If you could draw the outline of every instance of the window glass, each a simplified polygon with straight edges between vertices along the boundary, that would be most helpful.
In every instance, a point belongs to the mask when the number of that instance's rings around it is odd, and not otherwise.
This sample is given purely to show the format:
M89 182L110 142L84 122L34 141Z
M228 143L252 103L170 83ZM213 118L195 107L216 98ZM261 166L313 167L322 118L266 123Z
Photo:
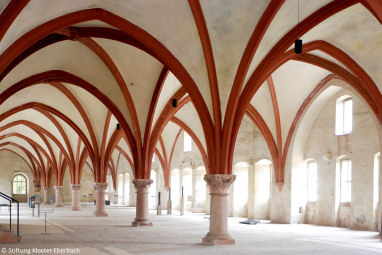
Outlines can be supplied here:
M341 161L341 202L344 203L351 202L351 183L352 179L351 166L351 161L346 159L342 160Z
M13 194L20 194L25 195L27 193L26 190L26 180L24 176L20 175L16 175L13 179L12 182Z
M352 118L353 104L351 99L347 99L349 100L344 101L344 124L343 133L351 133L352 131Z
M337 100L336 107L336 116L335 131L336 135L340 135L349 134L352 132L352 128L353 108L353 102L351 98L350 97L346 97L345 99L341 98Z
M190 135L185 132L184 133L184 152L187 152L192 151L192 140L190 136Z

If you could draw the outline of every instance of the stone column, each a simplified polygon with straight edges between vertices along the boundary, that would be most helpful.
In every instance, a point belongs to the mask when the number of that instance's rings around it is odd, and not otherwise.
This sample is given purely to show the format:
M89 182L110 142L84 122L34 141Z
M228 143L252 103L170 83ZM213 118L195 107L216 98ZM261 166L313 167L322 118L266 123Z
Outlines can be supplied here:
M50 204L49 197L49 187L44 187L44 204Z
M162 193L158 192L158 200L157 211L157 215L161 215L162 211L161 205L160 201L161 203L161 194Z
M228 190L231 184L235 181L236 177L235 175L213 174L209 175L205 175L204 179L210 187L211 194L210 211L210 224L209 231L202 241L204 245L234 244L235 244L235 240L231 238L228 232L228 225L227 221L228 215Z
M72 211L76 211L80 210L80 187L82 187L78 184L73 184L71 185L72 191Z
M54 186L55 192L55 207L63 207L63 186Z
M171 193L171 188L169 188L169 198L167 204L167 214L170 215L172 214L172 208Z
M34 191L35 193L39 193L41 188L40 180L39 179L37 180L33 180L34 186Z
M132 224L132 226L150 226L153 224L149 221L148 214L148 191L149 187L153 182L153 180L149 179L135 179L134 178L133 183L136 189L137 198L136 203L136 217Z
M93 186L94 190L95 188L96 198L96 211L95 209L94 215L98 217L103 216L108 216L107 212L105 210L105 192L107 188L108 184L106 183L94 183Z
M118 204L118 200L119 200L118 196L119 196L117 192L118 191L114 191L113 199L113 203L116 204Z

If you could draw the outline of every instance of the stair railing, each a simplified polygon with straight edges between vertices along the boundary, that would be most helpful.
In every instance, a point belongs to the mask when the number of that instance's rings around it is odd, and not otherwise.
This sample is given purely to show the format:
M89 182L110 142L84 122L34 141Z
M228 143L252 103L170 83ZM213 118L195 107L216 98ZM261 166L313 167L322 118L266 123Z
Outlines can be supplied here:
M19 201L1 192L0 193L0 197L4 198L5 199L9 202L9 223L10 231L12 231L12 202L15 202L17 206L17 236L19 236Z

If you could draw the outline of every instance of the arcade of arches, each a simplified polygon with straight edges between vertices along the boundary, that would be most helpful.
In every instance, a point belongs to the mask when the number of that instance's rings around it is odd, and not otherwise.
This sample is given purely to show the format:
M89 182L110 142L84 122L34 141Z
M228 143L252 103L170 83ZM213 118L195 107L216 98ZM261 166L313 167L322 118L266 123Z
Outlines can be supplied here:
M240 245L240 240L229 233L229 216L259 220L263 223L309 224L377 232L381 227L382 176L380 166L382 111L382 1L378 0L224 0L167 0L163 1L91 0L0 0L0 191L21 198L39 195L45 207L56 207L56 211L64 210L70 218L87 212L87 216L107 222L113 216L112 209L134 207L134 217L129 224L140 229L157 229L152 219L157 209L163 220L170 214L209 214L206 231L200 233L200 241L205 245L233 244ZM303 41L302 54L294 53L294 41L299 38Z

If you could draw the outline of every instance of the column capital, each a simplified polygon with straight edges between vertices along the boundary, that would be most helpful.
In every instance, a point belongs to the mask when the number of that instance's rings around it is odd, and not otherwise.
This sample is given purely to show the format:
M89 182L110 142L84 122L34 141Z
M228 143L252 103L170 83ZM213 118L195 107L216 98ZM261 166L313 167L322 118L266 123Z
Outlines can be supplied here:
M153 180L149 179L134 179L133 181L134 187L138 189L139 188L148 188L153 182Z
M94 182L93 187L96 191L97 192L102 192L106 190L108 186L108 184L106 183L95 183Z
M80 184L71 184L72 191L73 190L80 190L81 186Z
M45 191L49 191L51 189L48 187L44 187L44 188Z
M62 191L64 187L62 186L54 186L54 188L56 191L59 190L61 191L61 189Z
M204 180L206 181L210 188L212 194L216 193L220 193L227 194L229 188L231 184L235 181L236 177L235 175L215 174L209 174L211 175L206 175L204 176Z

